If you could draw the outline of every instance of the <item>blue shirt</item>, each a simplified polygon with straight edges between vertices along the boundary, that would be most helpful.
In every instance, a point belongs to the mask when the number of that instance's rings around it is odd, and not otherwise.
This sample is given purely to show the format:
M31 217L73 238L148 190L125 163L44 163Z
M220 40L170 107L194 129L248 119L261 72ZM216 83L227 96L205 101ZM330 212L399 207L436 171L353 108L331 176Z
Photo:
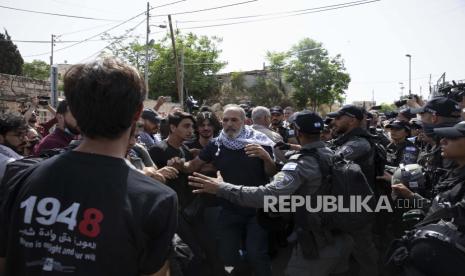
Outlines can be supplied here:
M154 145L160 142L159 138L144 131L140 133L139 138L140 143L144 144L147 149L151 148Z

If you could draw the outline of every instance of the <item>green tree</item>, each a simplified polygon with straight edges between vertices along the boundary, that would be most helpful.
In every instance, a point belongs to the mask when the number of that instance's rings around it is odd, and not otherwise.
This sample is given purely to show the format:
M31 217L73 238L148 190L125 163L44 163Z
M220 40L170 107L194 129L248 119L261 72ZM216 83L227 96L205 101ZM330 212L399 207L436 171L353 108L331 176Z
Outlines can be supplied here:
M220 69L224 67L227 63L219 61L219 56L221 52L217 45L223 40L217 37L198 36L192 33L184 34L177 32L176 41L177 54L184 65L183 70L184 88L191 95L200 100L208 99L219 91L219 84L216 75ZM155 61L150 64L150 81L151 91L155 96L162 95L171 95L177 98L176 89L174 85L176 76L174 56L169 36L167 36L157 45Z
M340 55L334 57L330 57L327 50L322 47L322 44L306 37L297 44L287 53L271 53L269 60L273 66L282 66L282 62L281 57L285 57L284 73L287 81L294 87L295 91L292 96L299 108L309 107L313 110L317 109L319 105L325 104L332 105L333 103L343 101L344 94L350 81L350 77L346 71L343 60Z
M21 75L22 71L22 66L24 62L22 57L17 47L11 40L11 38L6 29L4 34L0 32L0 73L15 75Z
M245 77L243 72L232 72L231 75L231 87L236 90L241 92L246 89L245 84Z
M282 73L286 65L286 61L289 57L289 54L285 52L273 52L267 51L266 56L266 58L270 64L268 69L274 73L274 77L278 80L279 89L285 92L285 90L282 81Z
M222 39L216 37L198 36L192 33L182 34L178 31L176 34L176 45L177 53L180 64L182 59L184 65L183 70L184 87L186 91L197 99L202 100L215 96L219 90L219 84L216 75L216 73L227 64L218 60L221 52L218 46ZM176 84L176 73L175 62L170 35L166 35L160 42L149 44L149 94L151 98L155 98L161 95L171 96L175 99L178 99ZM119 57L135 66L142 72L145 65L145 45L134 41L127 45L121 44L120 40L110 46L109 49L115 56Z
M383 113L393 112L393 111L397 110L396 106L393 104L387 103L383 103L380 105L381 107L379 111Z
M34 60L31 62L25 62L23 65L22 71L22 75L26 77L42 80L47 80L50 76L50 65L47 63L43 61L38 60Z
M252 102L256 105L268 106L269 107L279 105L283 102L284 96L282 92L280 91L278 86L274 84L271 80L268 80L262 77L258 77L255 85L248 89L249 93L250 93Z

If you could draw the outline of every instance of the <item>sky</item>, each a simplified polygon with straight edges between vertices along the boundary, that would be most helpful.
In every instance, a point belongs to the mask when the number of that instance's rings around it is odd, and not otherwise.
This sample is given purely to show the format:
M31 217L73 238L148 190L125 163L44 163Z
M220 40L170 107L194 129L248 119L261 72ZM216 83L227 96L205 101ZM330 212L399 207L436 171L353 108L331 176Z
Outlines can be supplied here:
M409 59L405 54L411 54L411 92L428 97L430 74L433 85L445 71L447 80L465 80L465 0L381 0L360 5L331 10L284 17L277 13L348 3L357 0L248 0L184 0L149 1L151 7L163 6L151 10L150 25L166 24L168 14L172 14L173 24L183 32L192 32L199 35L222 37L220 60L228 62L222 72L254 70L263 68L267 51L287 51L302 39L307 37L322 43L331 56L341 55L352 80L346 92L348 102L374 99L379 103L391 103L401 95L401 86L405 87L402 92L407 95L409 88ZM99 34L109 29L108 33L113 36L127 34L129 42L139 35L141 43L145 43L146 26L144 12L148 1L97 0L0 0L0 6L106 20L96 20L29 13L0 7L0 27L7 29L13 40L50 41L52 34L58 35L54 56L54 63L75 63L92 60L112 41L102 41ZM26 62L37 59L49 62L50 43L37 43L15 42ZM159 40L165 35L166 29L152 28L150 39ZM268 14L275 14L271 16L223 20L227 18ZM237 3L241 4L199 12L174 14L229 5ZM64 43L59 41L79 41L88 40L81 43ZM232 22L244 22L239 24L223 25ZM258 19L262 21L249 22Z

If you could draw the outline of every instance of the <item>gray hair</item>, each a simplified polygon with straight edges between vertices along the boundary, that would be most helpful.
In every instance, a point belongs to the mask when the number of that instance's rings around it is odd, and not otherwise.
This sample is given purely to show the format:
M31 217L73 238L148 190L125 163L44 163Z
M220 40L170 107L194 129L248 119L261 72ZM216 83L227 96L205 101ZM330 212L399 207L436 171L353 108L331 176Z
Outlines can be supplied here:
M258 106L254 108L252 112L252 121L255 123L259 120L263 119L267 117L271 117L271 115L270 110L266 107L262 106Z
M225 106L223 112L224 113L231 110L231 111L235 111L240 113L240 116L243 121L245 121L246 115L246 113L244 109L238 105L233 104L229 104Z

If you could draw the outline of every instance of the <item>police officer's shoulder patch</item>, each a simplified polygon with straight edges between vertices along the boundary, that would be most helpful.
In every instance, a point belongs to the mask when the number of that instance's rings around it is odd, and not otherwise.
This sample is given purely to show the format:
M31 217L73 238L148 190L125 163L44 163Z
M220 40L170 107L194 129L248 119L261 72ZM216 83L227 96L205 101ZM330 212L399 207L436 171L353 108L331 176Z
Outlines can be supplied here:
M296 168L298 164L294 162L289 162L285 164L281 170L284 171L294 171Z
M289 156L289 160L298 160L301 156L301 154L295 154L290 157Z
M277 188L283 188L290 184L291 184L294 182L294 178L293 176L289 174L285 174L284 172L280 172L274 176L274 180Z
M348 156L354 153L354 151L352 147L348 146L343 146L341 149L340 153L344 156Z

